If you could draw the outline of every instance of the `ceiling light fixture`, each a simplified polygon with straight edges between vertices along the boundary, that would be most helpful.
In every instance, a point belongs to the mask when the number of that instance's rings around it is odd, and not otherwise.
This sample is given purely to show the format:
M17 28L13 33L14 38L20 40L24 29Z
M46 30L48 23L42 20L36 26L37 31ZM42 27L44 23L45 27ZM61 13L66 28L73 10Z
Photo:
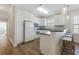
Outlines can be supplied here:
M39 11L45 14L49 14L47 13L49 12L40 6L36 9Z
M62 10L62 13L65 14L66 14L67 10L67 8L65 6Z
M63 11L67 11L67 8L65 7L64 6Z
M64 8L62 9L62 13L65 14L67 13L69 6L70 5L64 5Z

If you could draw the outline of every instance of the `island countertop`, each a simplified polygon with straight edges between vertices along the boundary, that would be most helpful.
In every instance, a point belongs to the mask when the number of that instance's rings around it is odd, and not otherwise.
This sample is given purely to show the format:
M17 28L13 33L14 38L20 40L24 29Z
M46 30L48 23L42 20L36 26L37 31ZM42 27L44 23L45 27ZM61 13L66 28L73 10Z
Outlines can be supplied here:
M62 32L67 28L63 27L38 27L37 30L48 30L52 32Z
M53 32L67 32L69 30L67 28L61 27L51 27L53 28L47 27L38 27L37 29L37 33L40 34L44 34L49 35Z

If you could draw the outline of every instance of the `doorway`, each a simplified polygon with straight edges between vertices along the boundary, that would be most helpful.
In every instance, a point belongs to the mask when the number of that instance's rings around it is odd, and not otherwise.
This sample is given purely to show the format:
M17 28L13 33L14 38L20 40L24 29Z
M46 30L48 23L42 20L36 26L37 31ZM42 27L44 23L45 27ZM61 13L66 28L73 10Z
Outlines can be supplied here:
M6 46L8 40L7 37L7 21L0 21L0 46L4 47L5 46Z

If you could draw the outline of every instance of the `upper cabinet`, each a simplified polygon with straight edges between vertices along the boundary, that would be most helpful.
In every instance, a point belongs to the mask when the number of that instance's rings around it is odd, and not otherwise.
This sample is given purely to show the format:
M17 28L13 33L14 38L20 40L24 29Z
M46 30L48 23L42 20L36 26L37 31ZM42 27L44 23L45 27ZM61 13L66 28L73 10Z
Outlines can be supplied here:
M65 23L66 19L64 14L59 14L61 15L57 15L54 17L55 23L53 24L58 25L65 25Z
M66 17L66 15L62 14L58 15L56 15L54 16L48 17L46 21L47 25L48 26L52 26L53 27L55 25L66 25L66 20L67 22Z

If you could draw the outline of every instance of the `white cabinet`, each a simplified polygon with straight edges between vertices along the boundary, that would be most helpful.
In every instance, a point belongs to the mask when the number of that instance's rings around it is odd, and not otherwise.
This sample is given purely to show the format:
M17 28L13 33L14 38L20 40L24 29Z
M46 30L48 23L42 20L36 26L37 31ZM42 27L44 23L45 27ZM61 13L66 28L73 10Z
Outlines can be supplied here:
M65 32L52 32L52 34L50 35L40 35L40 49L42 54L49 55L59 55L61 50L61 42L62 44L61 39L65 34Z
M40 49L42 54L46 54L46 55L50 54L50 48L49 50L50 46L50 36L46 35L40 35Z
M57 15L54 17L55 21L55 25L65 25L66 19L65 20L65 15L61 14L59 15Z

